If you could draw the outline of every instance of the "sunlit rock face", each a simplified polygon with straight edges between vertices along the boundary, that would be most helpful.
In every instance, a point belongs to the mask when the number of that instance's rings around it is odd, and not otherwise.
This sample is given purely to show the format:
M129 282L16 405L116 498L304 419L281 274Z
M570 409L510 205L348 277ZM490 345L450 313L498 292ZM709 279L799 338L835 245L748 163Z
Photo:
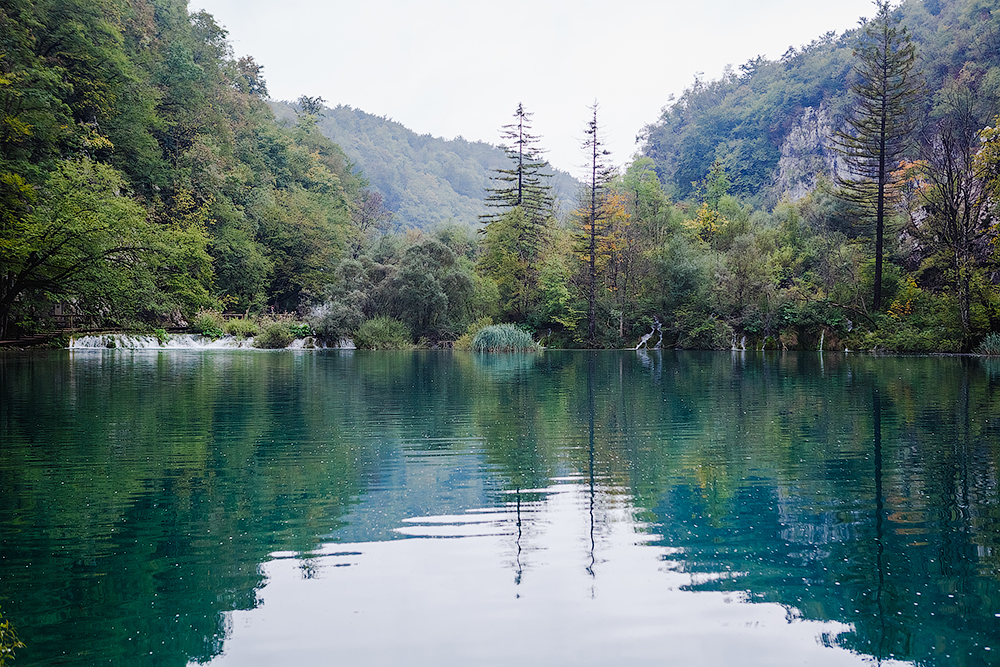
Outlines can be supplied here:
M833 148L832 139L835 129L828 105L822 104L818 107L806 107L787 135L780 148L781 156L777 167L775 190L778 195L793 201L803 198L815 187L820 176L832 180L838 176L847 176L846 164Z

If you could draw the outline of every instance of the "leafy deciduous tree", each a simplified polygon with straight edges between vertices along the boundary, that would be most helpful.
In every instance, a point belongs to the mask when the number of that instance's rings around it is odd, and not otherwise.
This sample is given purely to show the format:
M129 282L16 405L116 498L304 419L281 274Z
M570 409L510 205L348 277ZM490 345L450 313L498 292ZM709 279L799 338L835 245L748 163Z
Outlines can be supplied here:
M976 92L977 84L968 80L971 74L967 72L938 92L938 118L922 141L923 176L927 185L921 190L928 217L917 226L917 233L927 251L925 268L943 262L958 301L963 332L968 336L971 322L972 285L992 250L988 241L994 230L986 184L976 164L976 155L981 146L980 134L986 113L984 107L995 105Z
M127 304L135 305L138 297L147 295L155 232L146 221L146 211L123 193L124 179L110 166L85 159L62 162L40 189L39 203L15 225L5 226L4 238L0 239L0 337L5 336L18 318L32 316L36 303L73 298L95 315L110 305L118 313Z

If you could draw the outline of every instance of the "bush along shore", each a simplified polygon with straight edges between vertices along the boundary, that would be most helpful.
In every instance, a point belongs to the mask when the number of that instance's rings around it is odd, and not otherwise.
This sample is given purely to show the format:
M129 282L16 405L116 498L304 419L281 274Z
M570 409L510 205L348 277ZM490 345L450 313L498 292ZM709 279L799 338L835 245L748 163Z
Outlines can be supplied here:
M313 325L290 314L280 314L264 317L228 316L218 311L203 310L197 313L189 327L170 330L159 328L149 331L56 331L20 341L4 341L6 348L50 347L80 349L341 349L386 350L447 349L482 353L535 352L546 348L522 325L507 323L494 324L489 316L473 322L455 341L429 341L424 337L413 343L412 333L405 323L388 317L379 317L364 321L351 337L333 338L317 333ZM746 336L738 337L729 328L709 319L704 328L710 337L700 349L747 351L784 351L805 350L871 353L941 353L934 349L893 349L869 334L842 339L836 330L824 328L798 336L794 330L781 335L749 340ZM679 340L665 341L659 323L655 321L648 336L642 336L636 349L691 349ZM1000 333L990 333L969 353L978 356L1000 356ZM853 348L844 342L856 344Z

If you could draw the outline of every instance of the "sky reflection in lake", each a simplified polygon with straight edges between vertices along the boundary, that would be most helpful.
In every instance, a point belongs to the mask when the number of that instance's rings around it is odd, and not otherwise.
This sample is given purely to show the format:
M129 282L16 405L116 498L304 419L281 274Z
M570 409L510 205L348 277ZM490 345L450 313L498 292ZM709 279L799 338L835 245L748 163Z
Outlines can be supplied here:
M644 352L570 353L494 357L455 353L95 351L0 356L0 608L27 646L17 652L19 665L356 664L609 664L857 664L1000 665L1000 418L1000 362L967 358L875 358L857 355Z
M504 509L406 521L399 532L423 539L326 545L304 558L281 554L264 568L268 583L259 594L259 608L233 614L225 652L212 665L314 664L329 660L356 665L435 664L473 665L646 664L657 658L670 664L813 665L866 665L862 657L831 645L833 636L850 629L843 624L801 620L794 611L776 604L749 605L743 592L694 593L683 589L708 576L679 572L671 548L649 545L658 538L634 519L627 495L596 488L594 522L591 526L589 486L567 481L543 490L544 500L522 504L519 519L515 500Z

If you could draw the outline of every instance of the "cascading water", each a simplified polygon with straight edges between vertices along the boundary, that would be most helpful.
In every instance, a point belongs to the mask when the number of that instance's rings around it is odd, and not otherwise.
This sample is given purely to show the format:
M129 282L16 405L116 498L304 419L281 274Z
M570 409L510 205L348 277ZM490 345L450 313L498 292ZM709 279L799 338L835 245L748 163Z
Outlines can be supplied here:
M638 350L643 347L648 347L648 341L655 333L659 332L659 339L654 348L652 349L661 349L663 335L662 330L662 325L656 317L654 317L650 333L645 334L641 337L640 342L636 345L635 349Z
M210 349L255 349L253 337L243 339L228 335L217 339L196 334L169 334L162 339L151 335L117 334L100 334L75 337L70 340L69 348L81 350L88 349L127 349L132 350L155 349L187 349L191 350ZM304 338L297 338L289 344L288 349L324 349L328 347L324 341L311 336ZM342 340L338 348L345 349L353 349L353 342Z

